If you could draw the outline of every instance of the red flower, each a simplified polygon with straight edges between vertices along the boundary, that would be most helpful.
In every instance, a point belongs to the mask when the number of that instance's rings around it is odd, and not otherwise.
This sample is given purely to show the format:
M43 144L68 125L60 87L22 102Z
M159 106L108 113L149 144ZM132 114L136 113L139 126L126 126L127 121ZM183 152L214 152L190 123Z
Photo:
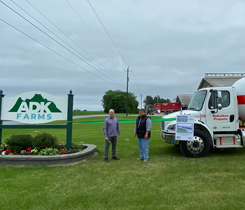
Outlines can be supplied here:
M28 146L27 151L31 151L31 147L29 147Z
M12 151L11 150L8 149L4 152L8 153Z
M65 154L66 151L64 150L60 150L62 151L59 151L60 156L61 154Z

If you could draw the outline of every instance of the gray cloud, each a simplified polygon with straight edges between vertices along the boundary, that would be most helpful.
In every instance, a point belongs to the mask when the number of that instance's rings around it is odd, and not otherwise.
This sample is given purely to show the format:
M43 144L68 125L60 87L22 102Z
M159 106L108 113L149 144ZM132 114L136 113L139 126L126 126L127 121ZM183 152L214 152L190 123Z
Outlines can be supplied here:
M192 0L186 1L163 1L157 0L153 1L139 0L111 1L94 1L90 1L113 40L132 70L130 77L129 89L137 96L140 103L140 94L153 96L158 95L165 98L174 98L181 93L193 93L197 88L205 72L244 72L245 43L244 39L245 27L245 2L237 0L233 1L196 1ZM106 49L103 48L69 6L65 0L41 1L29 1L67 35L69 39L37 12L25 1L14 1L22 7L54 33L67 43L61 41L26 14L11 1L3 1L67 48L74 52L76 56L65 49L0 3L0 10L1 18L8 22L27 34L71 61L68 61L0 21L0 87L8 97L28 91L38 90L61 96L67 94L71 88L75 95L74 108L93 110L102 110L101 101L102 97L107 90L126 90L126 71L127 66L107 36L90 7L87 1L82 1L69 0L70 3L97 37ZM100 73L77 57L85 58L75 52L68 45L75 49L86 58L91 65L96 65L103 74ZM70 39L77 43L75 45Z

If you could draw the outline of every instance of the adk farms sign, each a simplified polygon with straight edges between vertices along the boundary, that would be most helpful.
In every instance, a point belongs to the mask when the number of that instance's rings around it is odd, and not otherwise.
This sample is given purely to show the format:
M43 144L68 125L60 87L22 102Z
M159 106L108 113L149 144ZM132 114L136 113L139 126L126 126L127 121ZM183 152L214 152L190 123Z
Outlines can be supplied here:
M44 123L53 121L58 120L67 120L67 109L68 101L67 97L56 97L44 92L27 92L18 96L12 97L2 97L2 120L10 120L17 121L23 123L29 123L33 124Z

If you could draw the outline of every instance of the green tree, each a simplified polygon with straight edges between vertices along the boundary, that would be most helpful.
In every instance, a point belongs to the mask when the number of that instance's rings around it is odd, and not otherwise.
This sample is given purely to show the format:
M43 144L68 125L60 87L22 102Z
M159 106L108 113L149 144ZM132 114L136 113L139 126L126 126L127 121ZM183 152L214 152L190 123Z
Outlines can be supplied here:
M128 113L138 113L138 108L139 102L135 99L137 98L134 94L129 92L128 97ZM126 98L126 94L125 92L125 96ZM125 110L126 112L126 109Z
M102 100L102 104L105 112L107 112L111 109L115 109L113 110L117 113L125 113L126 111L126 92L125 92L118 90L112 91L114 90L108 90L104 95ZM139 102L136 100L136 96L133 93L129 92L128 95L128 113L137 113L138 111L137 107L138 107Z
M122 94L120 95L115 95L111 100L109 104L109 107L113 108L116 113L123 113L125 112L126 102L126 97Z
M170 99L165 99L161 98L158 103L170 103L171 102Z
M149 95L147 95L144 100L145 105L149 105L152 104L152 105L156 103L169 103L171 102L170 99L159 98L161 97L158 95L154 97L153 97Z
M154 103L160 103L160 101L161 99L159 95L158 95L154 97Z
M152 96L147 95L144 100L145 105L152 104L154 104L154 100Z

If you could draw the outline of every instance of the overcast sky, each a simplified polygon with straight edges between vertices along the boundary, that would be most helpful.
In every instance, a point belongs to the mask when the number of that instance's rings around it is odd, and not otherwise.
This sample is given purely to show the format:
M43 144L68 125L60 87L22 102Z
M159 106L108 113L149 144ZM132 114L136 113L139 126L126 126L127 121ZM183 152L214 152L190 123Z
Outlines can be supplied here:
M129 91L135 94L140 104L142 94L144 99L146 95L157 96L171 99L176 98L177 94L190 94L194 92L206 73L244 73L245 55L245 1L231 0L200 1L194 0L175 0L171 1L163 0L88 0L40 0L1 0L0 5L0 87L7 96L15 96L25 92L38 90L57 96L65 96L71 89L75 95L74 100L74 108L92 110L103 110L101 100L107 90L118 90L126 91L126 70L129 65L130 72ZM96 13L103 25L99 22ZM103 27L108 31L109 37Z

